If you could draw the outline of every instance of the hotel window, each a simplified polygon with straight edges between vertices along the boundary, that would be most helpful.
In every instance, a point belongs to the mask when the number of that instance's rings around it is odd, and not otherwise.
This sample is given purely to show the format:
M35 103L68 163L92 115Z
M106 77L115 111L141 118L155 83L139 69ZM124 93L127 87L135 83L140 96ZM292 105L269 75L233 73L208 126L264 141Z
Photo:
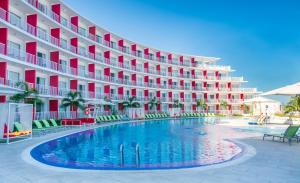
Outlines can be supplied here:
M138 96L140 99L143 95L143 92L142 91L138 91Z
M12 81L16 82L20 80L20 74L18 72L10 71L8 73L8 79Z
M149 59L153 60L154 55L151 53L149 55Z
M96 42L101 43L102 43L102 36L96 35Z
M68 40L66 40L62 38L60 38L60 46L65 49L67 49L68 42L66 41Z
M82 28L83 27L78 27L78 33L81 35L86 36L86 29Z
M59 68L60 66L60 70L63 72L66 72L67 68L67 61L60 59L59 64L60 62Z
M96 93L99 95L103 94L102 93L102 91L101 87L96 87Z
M138 57L142 57L142 51L141 50L137 50L137 55Z
M41 77L37 77L36 80L37 85L39 85L41 87L45 87L46 85L46 79Z
M116 94L115 93L115 89L110 89L111 96L112 95Z
M67 19L61 16L60 18L61 20L61 24L65 26L68 26L68 22Z
M102 75L102 71L100 70L96 70L96 78L101 80L103 78Z
M130 96L130 91L128 90L126 90L126 96Z
M22 26L21 25L21 17L11 12L10 11L9 21L10 23L18 27Z
M46 30L39 27L37 27L37 33L38 37L44 40L47 40L47 31Z
M111 41L110 43L112 48L116 48L116 42Z
M85 85L79 84L78 87L78 91L80 92L84 92L85 90Z
M67 89L67 82L63 81L59 81L59 88L62 89Z
M8 41L8 47L9 47L8 51L8 55L15 58L19 58L20 56L20 51L21 47L20 44L10 41Z
M137 79L137 83L140 84L141 84L143 80L141 79L143 78L138 77Z
M78 65L78 74L81 76L85 76L85 66L82 65Z

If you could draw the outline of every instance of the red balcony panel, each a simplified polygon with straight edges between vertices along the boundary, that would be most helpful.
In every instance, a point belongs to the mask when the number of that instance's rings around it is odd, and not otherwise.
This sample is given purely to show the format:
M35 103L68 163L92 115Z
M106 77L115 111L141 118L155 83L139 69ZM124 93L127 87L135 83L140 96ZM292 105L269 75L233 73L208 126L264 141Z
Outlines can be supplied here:
M184 80L180 80L180 85L181 89L184 89Z
M7 96L5 95L0 95L0 103L6 103L7 101Z
M156 78L156 83L159 88L161 83L161 78Z
M216 104L216 109L218 113L220 109L220 105L218 104Z
M89 98L95 98L95 83L88 83L88 90L90 94L89 93Z
M27 15L27 24L29 24L27 27L27 32L28 32L36 36L37 34L37 14L33 14L31 15Z
M168 63L172 63L172 54L168 54Z
M78 38L71 38L70 40L70 44L72 47L71 46L71 51L75 53L78 53Z
M124 57L125 56L122 55L118 56L118 59L119 67L123 68L124 66Z
M104 59L105 63L110 64L110 51L105 51L104 54L104 58L105 60Z
M58 94L59 80L59 76L57 75L51 75L49 81L50 79L50 87L52 87L51 92L52 95L56 95Z
M104 35L104 44L109 47L110 47L110 43L111 39L110 33L108 33Z
M78 58L74 58L70 59L70 67L75 69L75 71L73 71L74 76L75 75L78 75Z
M137 55L136 54L137 47L136 44L132 44L134 45L131 45L131 50L133 55Z
M217 82L216 81L215 86L219 91L219 82Z
M123 83L124 73L124 71L119 71L118 74L118 78L121 82L122 83Z
M149 57L149 48L145 48L144 51L145 58L148 59Z
M77 91L78 85L78 80L70 80L70 90L75 91Z
M159 99L161 96L161 92L160 91L156 91L156 97Z
M219 78L219 71L215 71L215 76L218 81Z
M56 62L56 66L55 66L51 64L51 68L57 70L58 70L59 60L60 60L59 55L59 51L52 51L54 52L50 52L50 61L54 62L55 64Z
M123 96L124 94L124 87L118 87L118 94L119 96Z
M96 26L93 26L89 27L89 33L90 39L94 40L95 42L96 40Z
M132 74L131 77L131 79L134 86L136 83L136 74Z
M136 89L134 88L132 89L131 90L131 94L132 96L136 96Z
M195 70L193 70L195 69L191 70L191 74L192 78L195 78Z
M240 99L243 100L244 100L244 94L242 92L240 95Z
M145 111L149 111L149 104L147 103L144 104L144 109Z
M228 93L228 96L227 96L230 101L231 103L232 101L232 94L230 93Z
M172 109L173 105L174 104L169 104L169 109Z
M227 88L231 89L229 90L231 91L232 90L232 86L231 82L228 82L227 84Z
M168 84L170 90L172 87L172 79L168 79Z
M4 11L5 9L6 14L5 15L5 20L8 21L8 17L9 7L9 0L1 0L0 3L0 9L1 7Z
M192 57L191 60L191 64L194 68L196 65L195 58Z
M71 24L71 28L73 31L78 32L79 18L78 16L73 16L73 18L72 16L70 20Z
M172 66L168 67L168 70L169 76L172 76L172 67L170 67Z
M110 98L110 85L105 85L104 88L104 95L108 98Z
M149 97L149 90L145 89L147 90L144 90L144 96L147 101Z
M36 70L25 70L25 81L31 85L30 87L31 87L35 88L36 84Z
M195 100L196 100L197 96L196 98L196 93L192 93L192 99Z
M53 12L55 13L54 17L53 17L56 21L60 22L61 9L61 5L59 4L53 4L55 5L51 5L53 6L51 7Z
M161 54L159 50L157 53L156 51L156 58L159 62L160 60Z
M131 65L134 71L135 69L136 71L136 59L132 59L134 60L131 60Z
M207 91L208 84L207 86L207 82L203 82L203 86Z
M149 71L149 64L150 63L146 62L144 64L144 72L148 73Z
M184 57L182 56L179 57L180 65L183 65L184 59Z
M180 68L180 77L183 77L184 73L184 69L182 68Z
M204 78L207 78L207 70L203 70L203 74Z
M60 28L54 28L52 29L51 30L51 43L56 45L59 46L60 46Z
M36 64L37 47L37 42L27 42L26 45L26 53L30 54L28 55L26 55L27 62L29 62L35 64Z
M110 68L108 67L106 68L104 68L104 75L106 76L110 76Z
M95 57L96 53L96 46L94 45L90 45L88 48L89 52L92 56L91 55L92 59L93 59L97 58Z
M8 29L6 28L0 28L0 44L1 42L0 47L0 54L2 54L7 55L7 51L8 39Z
M194 81L192 81L192 88L195 89L196 87L196 82Z
M160 65L158 65L160 64L156 65L156 68L157 74L160 74Z
M89 73L93 74L91 75L93 79L94 77L95 79L95 64L88 64L88 69Z
M183 103L184 101L184 92L180 92L180 97L182 101Z
M146 87L148 87L149 80L149 76L144 76L144 82Z
M118 46L120 51L124 52L124 40L122 39L118 41Z
M170 100L171 103L172 101L172 95L173 97L172 92L168 92L168 96Z
M206 102L208 98L208 94L206 93L204 93L204 99Z
M218 102L220 98L220 94L218 93L216 93L216 99Z
M161 110L161 106L160 102L157 106L157 111L160 112Z
M49 110L50 112L55 114L56 115L52 117L54 118L58 118L59 105L58 100L49 100Z
M7 70L7 62L0 62L0 78L4 80L2 81L0 79L0 82L2 82L4 83L0 83L1 84L6 84Z

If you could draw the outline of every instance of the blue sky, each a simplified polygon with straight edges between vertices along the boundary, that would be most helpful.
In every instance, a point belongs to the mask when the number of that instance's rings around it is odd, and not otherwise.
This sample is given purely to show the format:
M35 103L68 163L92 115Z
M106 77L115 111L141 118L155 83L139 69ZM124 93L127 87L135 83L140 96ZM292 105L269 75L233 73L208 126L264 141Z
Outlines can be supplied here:
M243 76L249 82L244 86L249 87L256 87L260 90L265 91L288 84L300 81L300 13L299 9L300 5L300 1L292 0L288 1L284 0L242 0L177 0L91 0L87 1L79 0L65 0L66 3L90 20L112 32L136 42L160 49L170 51L199 55L221 57L222 59L218 64L231 65L236 71L232 73L235 76Z

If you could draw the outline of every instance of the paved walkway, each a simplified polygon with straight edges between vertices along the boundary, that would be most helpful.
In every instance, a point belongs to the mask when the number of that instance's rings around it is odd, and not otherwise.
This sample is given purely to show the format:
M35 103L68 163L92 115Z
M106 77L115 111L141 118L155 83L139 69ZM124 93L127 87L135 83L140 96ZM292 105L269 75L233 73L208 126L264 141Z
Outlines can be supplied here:
M300 183L300 144L295 143L291 146L281 143L269 141L263 141L258 137L246 137L243 133L243 138L238 140L244 143L248 144L256 149L256 155L245 161L233 165L211 169L193 168L188 169L168 170L140 171L99 171L81 170L59 169L43 165L37 166L24 161L24 152L23 150L40 142L61 135L72 132L70 131L57 134L50 134L46 136L35 138L29 141L7 145L0 145L0 183L90 183L131 183L135 182L144 183L203 183L207 182L246 183L262 182L267 183ZM218 126L217 128L224 128L225 134L230 137L230 129ZM231 138L240 137L236 135Z

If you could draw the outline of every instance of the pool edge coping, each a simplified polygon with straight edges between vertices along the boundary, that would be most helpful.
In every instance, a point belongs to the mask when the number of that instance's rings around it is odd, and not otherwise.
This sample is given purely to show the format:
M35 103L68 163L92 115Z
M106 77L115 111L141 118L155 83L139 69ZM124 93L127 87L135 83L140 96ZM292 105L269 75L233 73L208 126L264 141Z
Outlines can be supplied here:
M98 126L94 126L76 130L71 132L67 133L54 137L49 138L36 143L28 147L22 151L21 156L22 160L31 165L35 167L47 170L62 172L93 172L97 171L108 172L143 172L166 171L182 171L193 170L202 171L221 168L236 165L244 162L256 155L256 150L254 147L234 138L225 138L223 139L234 143L240 147L242 151L231 159L224 162L209 165L201 166L187 167L177 168L155 169L143 169L137 170L139 169L127 170L129 169L121 170L116 170L94 169L77 169L55 166L49 165L41 162L32 157L31 152L34 148L40 145L49 141L64 137L70 135L93 129L122 124L138 122L144 122L151 121L155 119L149 120L140 120L122 121L113 123L103 124ZM158 120L166 120L170 118L164 119L157 119Z

